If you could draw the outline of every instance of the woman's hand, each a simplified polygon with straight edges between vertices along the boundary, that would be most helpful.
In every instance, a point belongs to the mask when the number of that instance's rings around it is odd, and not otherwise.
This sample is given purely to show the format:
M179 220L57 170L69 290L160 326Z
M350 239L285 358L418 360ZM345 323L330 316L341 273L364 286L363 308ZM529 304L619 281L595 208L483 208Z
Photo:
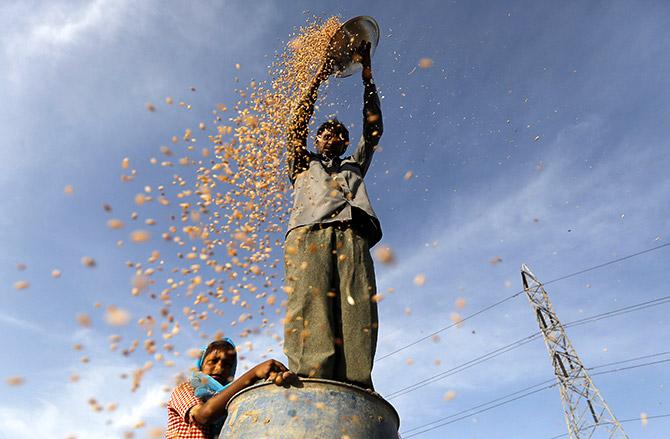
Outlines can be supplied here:
M278 361L273 359L271 359L257 365L253 369L255 375L259 380L266 379L271 381L278 385L282 385L285 382L295 379L295 374L289 370L285 365Z

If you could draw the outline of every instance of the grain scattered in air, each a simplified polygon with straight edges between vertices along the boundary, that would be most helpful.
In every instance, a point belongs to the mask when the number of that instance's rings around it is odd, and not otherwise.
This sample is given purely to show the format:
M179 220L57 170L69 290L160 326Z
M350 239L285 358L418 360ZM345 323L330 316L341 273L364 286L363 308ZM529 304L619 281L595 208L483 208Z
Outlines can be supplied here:
M24 280L19 280L21 281L16 281L14 284L14 288L17 290L24 290L28 288L29 288L29 282Z
M132 242L137 243L143 243L149 241L151 236L149 232L144 230L136 230L131 233L130 237Z
M148 431L147 435L149 439L158 439L163 438L165 434L165 430L161 427L154 427Z
M286 144L284 136L288 129L292 115L306 92L317 68L323 62L330 38L342 24L334 17L309 23L290 37L291 42L270 67L272 80L251 81L247 87L237 91L240 97L238 102L217 104L213 119L189 121L192 127L175 126L172 132L163 134L166 140L150 161L158 172L164 172L165 181L151 183L151 190L138 195L136 200L142 209L157 207L165 211L141 217L141 221L152 227L152 241L160 240L174 245L165 247L162 255L156 251L138 256L142 261L128 261L131 295L148 295L158 304L152 317L140 316L137 329L153 341L143 346L157 364L167 364L166 354L186 356L187 350L172 344L170 340L187 331L209 339L203 332L204 321L223 317L245 337L258 333L259 328L247 327L259 321L273 329L268 311L281 313L287 304L281 294L282 284L273 274L281 263L284 241L276 237L287 226L292 189L286 178ZM110 341L110 349L128 356L142 346L142 339ZM139 369L127 377L133 380L132 389L138 389L145 369ZM180 322L174 312L175 306L183 307L186 320ZM137 173L125 171L122 181L139 180ZM179 103L179 108L190 108L187 103L167 97L164 104ZM290 258L298 253L297 247L287 246L284 254ZM128 170L135 165L136 158L129 157ZM140 221L140 213L134 212L131 218ZM201 351L195 350L189 354L199 357ZM280 342L281 337L275 333L272 338ZM294 291L287 287L283 290L290 295ZM355 304L353 297L347 297L348 303Z
M443 398L445 401L449 401L453 400L456 396L456 392L452 390L448 390L444 395Z
M539 136L538 134L537 136L535 136L533 140L535 141L533 142L538 142L541 138L540 134Z
M410 307L406 307L404 310L404 314L408 316L410 316L412 313L412 309Z
M91 318L86 314L79 314L76 316L76 320L79 325L85 327L90 327L92 324Z
M418 66L423 69L427 69L432 67L433 65L433 60L430 58L424 57L419 60Z
M91 257L89 256L85 256L81 258L81 262L85 267L92 268L96 266L96 261Z
M155 108L154 104L153 104L149 102L149 103L146 104L146 107L147 111L152 112L154 112L156 108Z
M124 224L122 220L118 219L109 219L107 222L107 227L111 229L120 229L124 227Z
M51 276L54 278L60 278L62 274L60 269L53 269L51 273Z
M382 263L388 265L395 263L395 257L393 251L390 247L386 246L380 246L375 251L375 255L378 260Z
M648 417L647 413L643 412L641 412L640 415L641 426L645 428L648 424Z
M105 316L105 320L109 325L114 326L122 326L126 325L130 322L131 316L129 312L123 309L113 306L109 306L106 311Z
M456 299L455 304L456 308L461 309L463 309L466 305L466 299L462 297L460 297Z
M121 165L122 169L128 169L129 165L129 159L130 158L126 157L122 159Z
M407 358L405 361L408 366L410 366L414 364L414 360L411 358Z
M460 314L456 312L452 312L450 315L450 318L453 323L458 327L461 327L462 325L463 320Z
M25 379L23 377L19 376L12 376L5 379L7 385L12 386L19 386L25 383Z
M353 306L355 305L355 301L353 297L349 295L348 297L347 295L347 301L349 305Z
M370 299L372 302L377 303L381 302L384 298L385 297L381 294L374 294Z
M189 350L188 349L187 355L192 358L197 359L198 359L202 356L202 352L200 349L194 348Z
M16 269L19 271L23 271L27 269L27 265L23 263L17 263L16 265Z
M496 256L492 258L489 261L490 264L495 266L496 265L502 262L503 260L500 256Z
M73 193L73 186L71 185L66 185L64 189L64 193L67 195L72 195Z
M414 284L420 287L424 286L426 280L424 274L417 274L414 279Z
M408 170L404 175L403 179L407 181L411 179L412 179L413 175L413 171L412 170Z

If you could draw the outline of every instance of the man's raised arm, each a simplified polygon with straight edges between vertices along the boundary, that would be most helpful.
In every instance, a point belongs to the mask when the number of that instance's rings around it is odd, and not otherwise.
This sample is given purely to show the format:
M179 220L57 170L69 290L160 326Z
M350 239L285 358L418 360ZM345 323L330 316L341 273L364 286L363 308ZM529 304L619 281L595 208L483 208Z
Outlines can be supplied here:
M309 153L307 149L308 126L311 118L314 112L314 107L318 93L318 89L321 83L326 80L332 71L332 62L327 61L320 67L312 81L309 88L299 104L295 112L292 117L288 135L288 149L287 154L289 179L293 184L297 176L309 166Z
M361 57L361 62L363 66L362 77L364 85L363 126L363 134L352 157L359 163L363 175L365 175L370 165L375 147L378 143L383 131L382 112L381 114L380 102L372 76L371 60L370 53L371 43L363 41L357 50L357 55Z

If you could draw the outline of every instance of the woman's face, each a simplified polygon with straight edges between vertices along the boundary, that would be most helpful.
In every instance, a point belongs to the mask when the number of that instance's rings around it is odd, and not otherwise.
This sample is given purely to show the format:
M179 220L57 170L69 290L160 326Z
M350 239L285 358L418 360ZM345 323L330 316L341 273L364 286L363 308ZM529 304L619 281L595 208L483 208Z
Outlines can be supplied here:
M234 348L231 347L224 350L214 350L207 355L203 361L202 368L202 372L210 376L223 385L226 385L234 379L231 372L236 360L236 352Z

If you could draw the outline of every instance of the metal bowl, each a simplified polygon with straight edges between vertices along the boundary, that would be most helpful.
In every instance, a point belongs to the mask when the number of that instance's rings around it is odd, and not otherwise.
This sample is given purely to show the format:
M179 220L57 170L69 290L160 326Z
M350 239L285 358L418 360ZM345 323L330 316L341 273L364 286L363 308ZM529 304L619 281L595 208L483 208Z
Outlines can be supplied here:
M361 41L367 41L371 43L370 55L373 55L379 41L379 26L375 19L369 16L359 16L351 19L342 25L331 39L330 43L329 56L334 60L335 76L340 78L349 76L362 68L362 64L353 61L353 55L356 48L360 45Z

